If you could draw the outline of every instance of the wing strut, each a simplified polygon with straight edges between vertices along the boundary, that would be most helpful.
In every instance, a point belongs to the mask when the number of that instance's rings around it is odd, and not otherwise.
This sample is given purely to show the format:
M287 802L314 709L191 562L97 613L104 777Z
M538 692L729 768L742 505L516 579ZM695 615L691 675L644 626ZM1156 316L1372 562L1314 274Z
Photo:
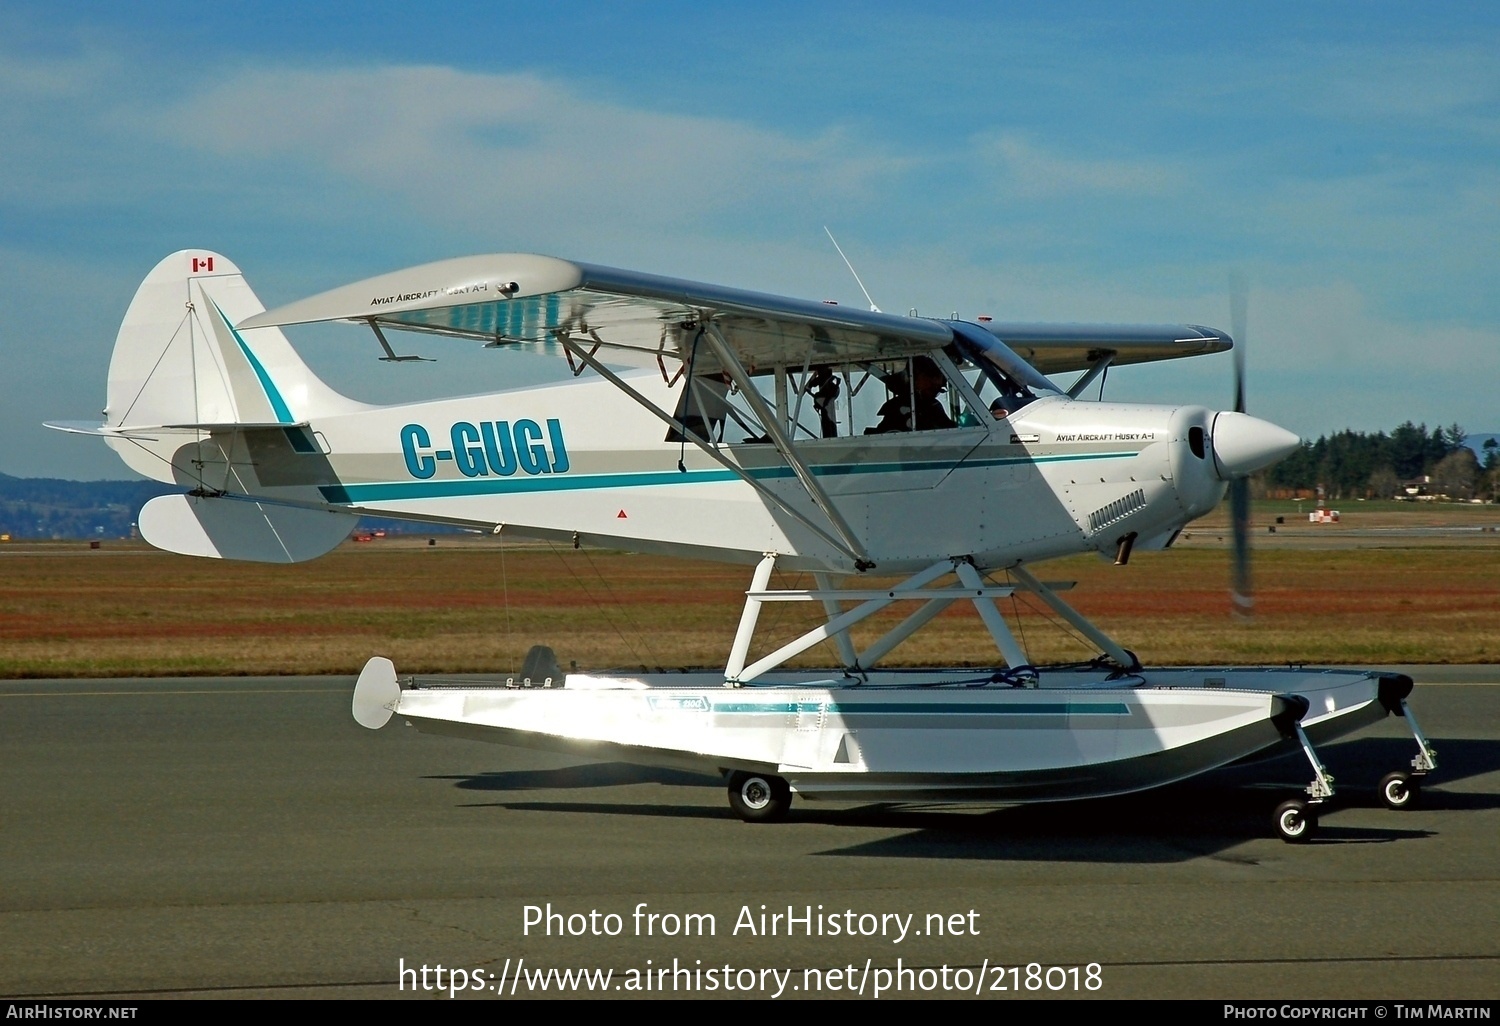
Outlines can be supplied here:
M778 416L772 411L751 381L743 366L712 320L705 324L705 337L718 358L724 371L728 373L761 423L778 451L792 468L810 497L827 518L845 544L840 547L855 554L855 568L863 572L875 566L864 547L802 459L791 440L782 429Z
M379 358L383 362L435 362L434 360L416 355L399 355L395 353L385 336L375 318L366 318L367 322L387 355Z
M1087 372L1071 385L1067 391L1068 396L1075 399L1113 363L1116 353L1112 351L1104 351L1098 358L1094 359Z
M810 518L767 487L676 418L667 413L636 390L594 357L593 353L584 349L563 331L555 331L555 336L567 352L574 356L698 447L704 452L753 488L766 499L780 508L810 530L854 561L856 567L872 565L868 561L862 548L852 547L826 531Z

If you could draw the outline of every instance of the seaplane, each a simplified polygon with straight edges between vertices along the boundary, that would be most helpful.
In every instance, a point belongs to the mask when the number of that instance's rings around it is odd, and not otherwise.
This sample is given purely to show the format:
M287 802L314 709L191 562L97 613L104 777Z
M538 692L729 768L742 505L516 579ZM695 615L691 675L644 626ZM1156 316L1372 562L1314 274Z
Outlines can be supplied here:
M1409 725L1417 753L1379 783L1387 806L1410 806L1437 761L1408 704L1410 677L1374 670L1274 667L1149 667L1062 599L1068 583L1043 580L1040 563L1085 552L1125 565L1135 551L1163 549L1231 492L1243 538L1245 479L1298 447L1296 435L1245 413L1241 387L1232 410L1103 401L1084 394L1111 367L1229 352L1231 335L1199 325L1079 325L932 318L770 295L531 254L476 255L399 270L266 311L235 264L220 253L192 249L167 256L145 278L126 313L111 358L103 422L48 425L100 437L137 473L184 488L146 503L137 520L141 536L162 550L210 558L293 564L330 552L366 514L602 548L740 563L750 572L742 613L722 668L664 673L563 672L549 647L534 646L518 674L488 680L399 677L390 659L370 658L353 692L353 718L373 729L395 718L432 733L722 775L733 812L748 822L779 820L799 800L1009 804L1115 795L1168 785L1240 761L1302 751L1312 783L1274 810L1275 832L1289 843L1312 838L1335 788L1314 747L1393 713ZM338 393L310 372L282 329L336 321L372 335L386 361L401 362L389 334L443 336L498 350L540 350L566 363L553 384L506 387L502 368L486 394L371 406ZM991 667L892 667L891 653L953 604L971 604L998 651ZM996 603L1020 592L1045 605L1098 652L1083 664L1035 666ZM776 602L815 603L818 626L768 651L755 643L762 608ZM821 645L831 665L809 670L787 664ZM796 572L814 588L772 587L775 570Z

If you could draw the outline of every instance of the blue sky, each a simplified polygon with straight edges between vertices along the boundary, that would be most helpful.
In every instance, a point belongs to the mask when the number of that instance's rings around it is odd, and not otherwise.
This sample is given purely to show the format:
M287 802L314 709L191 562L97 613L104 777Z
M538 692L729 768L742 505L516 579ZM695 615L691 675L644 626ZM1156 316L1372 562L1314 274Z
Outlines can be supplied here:
M129 476L101 443L42 430L40 420L97 418L115 331L137 283L163 255L191 246L233 257L269 306L397 267L474 252L533 251L803 297L861 301L821 228L831 226L882 308L1005 319L1193 322L1228 327L1230 272L1250 281L1249 409L1302 434L1458 422L1474 433L1500 430L1500 59L1500 7L1478 4L1323 4L804 5L782 4L353 5L47 4L11 1L0 8L0 344L5 376L0 473L81 478ZM291 335L316 369L344 391L374 401L473 391L529 370L456 342L420 340L437 364L382 365L370 340L352 330ZM1116 371L1110 398L1228 404L1230 363L1226 357Z

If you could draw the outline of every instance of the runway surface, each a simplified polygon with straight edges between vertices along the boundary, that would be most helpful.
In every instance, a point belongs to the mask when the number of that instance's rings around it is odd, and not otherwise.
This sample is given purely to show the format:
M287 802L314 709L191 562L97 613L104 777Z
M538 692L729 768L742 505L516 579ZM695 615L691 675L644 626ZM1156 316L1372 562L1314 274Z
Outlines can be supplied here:
M554 968L612 970L606 995L626 998L651 981L681 995L749 996L802 997L812 983L873 993L879 969L916 971L887 977L884 997L940 996L966 978L971 997L1500 998L1500 668L1418 668L1414 707L1440 758L1420 809L1396 813L1378 807L1373 787L1383 773L1405 766L1415 749L1400 721L1390 719L1319 753L1336 777L1341 798L1314 844L1291 847L1271 836L1271 809L1308 782L1306 763L1289 759L1127 799L1012 809L919 809L798 803L784 825L746 825L731 817L717 781L615 764L584 766L552 755L420 735L395 723L376 733L357 728L348 714L352 677L0 682L0 838L0 996L441 997L410 970L462 967L465 985L540 997L526 973ZM585 932L571 937L566 919L526 928L527 906L548 906ZM761 936L761 905L778 935Z

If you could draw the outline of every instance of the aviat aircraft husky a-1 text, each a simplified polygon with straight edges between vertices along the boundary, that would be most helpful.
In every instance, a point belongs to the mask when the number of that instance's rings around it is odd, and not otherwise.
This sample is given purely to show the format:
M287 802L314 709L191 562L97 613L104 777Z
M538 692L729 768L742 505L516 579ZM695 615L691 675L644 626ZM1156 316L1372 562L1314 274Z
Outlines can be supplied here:
M562 672L539 645L518 677L487 684L400 680L388 659L371 659L355 688L354 717L371 728L396 715L425 731L726 775L733 810L751 821L783 816L793 795L842 800L1041 801L1124 793L1177 781L1246 758L1300 745L1314 770L1306 795L1282 804L1274 822L1287 841L1308 838L1333 787L1312 746L1395 712L1412 727L1417 755L1380 786L1388 805L1407 805L1435 761L1406 705L1411 679L1379 672L1281 668L1151 669L1072 609L1032 568L1047 559L1093 550L1124 564L1134 549L1160 549L1221 500L1228 486L1294 450L1296 436L1238 411L1083 400L1082 393L1107 367L1228 351L1226 334L1194 325L1055 325L931 319L772 296L533 255L501 254L448 260L387 274L265 312L235 265L221 255L187 250L165 258L141 284L115 342L103 425L53 425L100 436L137 472L190 490L149 501L138 518L141 535L159 548L198 556L277 562L311 560L338 545L362 513L754 566L742 616L722 671L614 676ZM448 335L490 347L538 347L566 359L574 377L561 383L401 405L370 406L338 394L313 375L283 336L282 326L331 321L362 323L395 361L387 330ZM1000 652L994 671L881 669L892 650L953 603L972 603ZM1101 652L1086 666L1034 667L995 604L1018 590L1034 594ZM751 656L758 616L765 602L818 602L827 622L773 651ZM896 603L911 613L860 650L849 628ZM841 664L824 671L785 670L788 659L828 641ZM813 589L773 589L772 568L812 573ZM1066 389L1047 375L1083 371Z

